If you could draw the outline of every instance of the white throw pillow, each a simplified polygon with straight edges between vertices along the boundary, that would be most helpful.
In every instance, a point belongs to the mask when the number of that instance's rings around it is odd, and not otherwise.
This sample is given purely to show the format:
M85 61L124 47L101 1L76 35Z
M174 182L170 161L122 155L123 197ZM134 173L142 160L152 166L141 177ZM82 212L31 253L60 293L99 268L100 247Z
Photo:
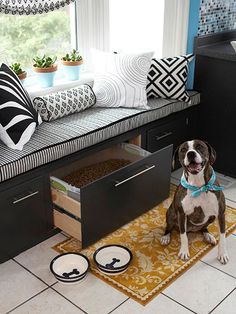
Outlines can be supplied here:
M148 72L150 68L153 52L138 54L118 54L100 51L93 49L92 54L95 76L93 89L96 96L96 107L118 107L141 108L148 109L147 102L146 88Z

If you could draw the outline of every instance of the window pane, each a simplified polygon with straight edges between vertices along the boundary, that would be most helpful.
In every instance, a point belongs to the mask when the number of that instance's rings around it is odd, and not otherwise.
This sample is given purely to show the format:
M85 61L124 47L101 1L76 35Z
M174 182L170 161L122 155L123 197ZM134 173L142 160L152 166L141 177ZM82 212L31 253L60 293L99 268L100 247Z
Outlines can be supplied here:
M32 68L33 59L36 55L41 56L45 54L53 55L57 55L58 59L67 51L71 49L70 10L70 6L66 6L65 8L48 13L32 16L16 16L0 14L0 60L10 64L14 62L20 62L24 69Z
M162 42L164 18L164 0L110 0L110 49L114 51L133 52L155 51L158 56L162 56Z

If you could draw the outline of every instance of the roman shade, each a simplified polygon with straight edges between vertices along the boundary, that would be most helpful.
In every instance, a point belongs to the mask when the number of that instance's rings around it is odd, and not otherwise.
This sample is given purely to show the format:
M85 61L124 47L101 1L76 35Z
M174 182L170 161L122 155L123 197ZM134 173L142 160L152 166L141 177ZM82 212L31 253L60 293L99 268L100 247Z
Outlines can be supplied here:
M16 14L21 15L32 15L45 13L59 9L71 3L77 1L75 0L0 0L0 13L16 15Z

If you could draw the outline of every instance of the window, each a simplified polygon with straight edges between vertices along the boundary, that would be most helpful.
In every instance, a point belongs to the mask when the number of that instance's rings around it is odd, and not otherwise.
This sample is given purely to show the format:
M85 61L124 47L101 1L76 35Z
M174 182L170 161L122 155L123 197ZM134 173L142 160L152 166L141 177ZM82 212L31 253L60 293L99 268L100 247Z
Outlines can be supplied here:
M133 52L155 51L157 56L162 56L163 26L164 28L164 8L165 0L145 0L147 1L139 0L110 0L109 4L110 6L110 50L114 51Z
M0 30L1 28L0 37L0 60L10 64L14 62L20 62L23 68L29 72L32 67L33 59L36 55L41 56L45 54L52 55L57 55L59 61L62 55L73 47L75 47L75 32L74 11L74 4L67 6L62 9L53 11L45 14L24 16L16 16L0 14Z

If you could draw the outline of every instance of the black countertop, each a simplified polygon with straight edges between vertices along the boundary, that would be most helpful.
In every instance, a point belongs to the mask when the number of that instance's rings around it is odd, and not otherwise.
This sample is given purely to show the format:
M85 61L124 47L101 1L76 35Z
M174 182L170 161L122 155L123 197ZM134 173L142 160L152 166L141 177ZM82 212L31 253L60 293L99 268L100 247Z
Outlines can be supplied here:
M236 62L236 52L233 48L230 43L230 41L225 41L227 42L221 42L219 43L206 46L198 47L195 51L196 54L210 57L215 58L227 60Z
M199 37L195 39L195 47L194 51L196 55L200 55L204 56L236 62L236 51L235 51L230 43L232 41L236 41L236 34L235 30L230 32L221 33Z

